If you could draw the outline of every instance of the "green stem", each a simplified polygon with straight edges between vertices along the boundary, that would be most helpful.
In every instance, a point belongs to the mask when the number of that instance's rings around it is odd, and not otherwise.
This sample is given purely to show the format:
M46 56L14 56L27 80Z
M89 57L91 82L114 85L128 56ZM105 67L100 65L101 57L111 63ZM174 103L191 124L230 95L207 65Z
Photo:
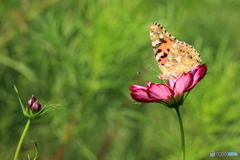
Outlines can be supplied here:
M26 124L20 139L18 145L14 156L14 160L17 160L17 158L19 154L22 143L24 138L31 123L31 119L28 119L27 123Z
M181 115L179 109L179 107L177 107L175 108L177 113L180 127L181 134L182 148L183 156L183 160L185 160L185 144L184 131Z

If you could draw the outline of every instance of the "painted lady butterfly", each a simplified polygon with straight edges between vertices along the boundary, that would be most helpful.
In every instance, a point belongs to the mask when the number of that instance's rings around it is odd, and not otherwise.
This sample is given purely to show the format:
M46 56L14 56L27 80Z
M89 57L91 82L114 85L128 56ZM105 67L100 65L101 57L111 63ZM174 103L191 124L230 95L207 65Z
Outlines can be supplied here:
M152 23L150 27L150 36L152 45L156 59L160 68L162 72L157 76L161 79L173 79L179 77L182 73L187 72L188 72L201 63L200 55L197 52L193 47L189 45L184 42L179 41L165 30L162 25L161 25L157 23Z

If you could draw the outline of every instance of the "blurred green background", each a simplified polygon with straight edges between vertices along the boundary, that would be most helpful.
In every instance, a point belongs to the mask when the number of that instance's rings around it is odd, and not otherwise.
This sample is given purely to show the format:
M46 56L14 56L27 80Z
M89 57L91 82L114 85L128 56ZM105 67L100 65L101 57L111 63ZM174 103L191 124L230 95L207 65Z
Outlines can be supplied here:
M12 159L19 139L27 119L23 115L13 85L17 86L24 104L34 94L42 104L49 102L68 108L64 110L58 110L32 123L23 144L19 159L27 159L27 155L34 156L34 147L30 140L37 141L40 160L172 160L181 159L181 145L179 127L175 111L159 104L146 104L136 105L129 95L129 84L145 85L146 81L160 82L156 75L159 73L149 70L148 65L160 72L154 57L149 36L149 27L151 23L156 22L161 24L178 39L194 46L201 55L203 63L208 63L208 74L191 92L185 102L180 108L185 129L186 149L186 158L190 160L225 159L236 159L240 157L220 157L210 158L209 152L240 152L240 125L239 121L240 113L240 73L240 0L223 1L217 0L204 0L200 1L184 0L180 1L174 0L145 0L70 0L66 1L54 0L22 0L18 1L10 0L0 2L0 89L1 110L0 115L0 159ZM144 74L138 75L138 70Z

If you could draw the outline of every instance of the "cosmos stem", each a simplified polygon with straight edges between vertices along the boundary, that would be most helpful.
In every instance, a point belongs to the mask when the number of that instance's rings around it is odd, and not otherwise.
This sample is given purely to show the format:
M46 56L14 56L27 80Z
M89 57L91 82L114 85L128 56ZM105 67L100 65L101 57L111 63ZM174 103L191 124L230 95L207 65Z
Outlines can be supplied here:
M18 145L14 156L14 160L17 160L18 158L18 154L19 156L20 149L22 145L23 140L31 123L31 119L28 119L27 123L26 124L20 139L18 143Z
M184 131L181 115L179 109L179 107L174 108L176 109L177 114L179 122L181 135L182 146L183 160L185 160L185 144Z

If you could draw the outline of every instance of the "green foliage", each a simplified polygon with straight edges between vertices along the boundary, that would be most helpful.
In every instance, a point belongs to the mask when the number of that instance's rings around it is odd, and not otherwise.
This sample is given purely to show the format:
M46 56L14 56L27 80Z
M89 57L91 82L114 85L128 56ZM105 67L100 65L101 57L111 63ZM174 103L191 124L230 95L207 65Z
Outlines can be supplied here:
M13 87L17 86L20 96L25 104L33 93L42 104L49 102L58 104L68 109L56 111L34 122L30 128L23 145L20 158L26 158L28 154L34 156L34 148L31 143L33 139L38 145L39 159L47 159L116 160L153 160L157 159L174 160L181 158L181 145L179 127L175 111L157 104L147 104L135 105L129 94L129 84L145 85L145 81L160 82L148 67L149 66L158 69L149 40L149 25L154 22L160 23L171 33L179 39L193 45L201 55L203 62L208 64L208 74L191 92L181 109L186 139L186 159L209 159L209 151L219 152L240 151L239 127L240 85L239 44L240 26L239 15L240 0L224 1L193 1L187 0L181 1L155 1L99 0L63 1L55 0L15 1L1 1L0 9L1 22L0 29L0 68L1 96L0 128L1 134L0 157L12 160L19 137L26 122ZM140 75L135 74L139 71L144 73ZM221 159L229 159L229 157L221 157Z

